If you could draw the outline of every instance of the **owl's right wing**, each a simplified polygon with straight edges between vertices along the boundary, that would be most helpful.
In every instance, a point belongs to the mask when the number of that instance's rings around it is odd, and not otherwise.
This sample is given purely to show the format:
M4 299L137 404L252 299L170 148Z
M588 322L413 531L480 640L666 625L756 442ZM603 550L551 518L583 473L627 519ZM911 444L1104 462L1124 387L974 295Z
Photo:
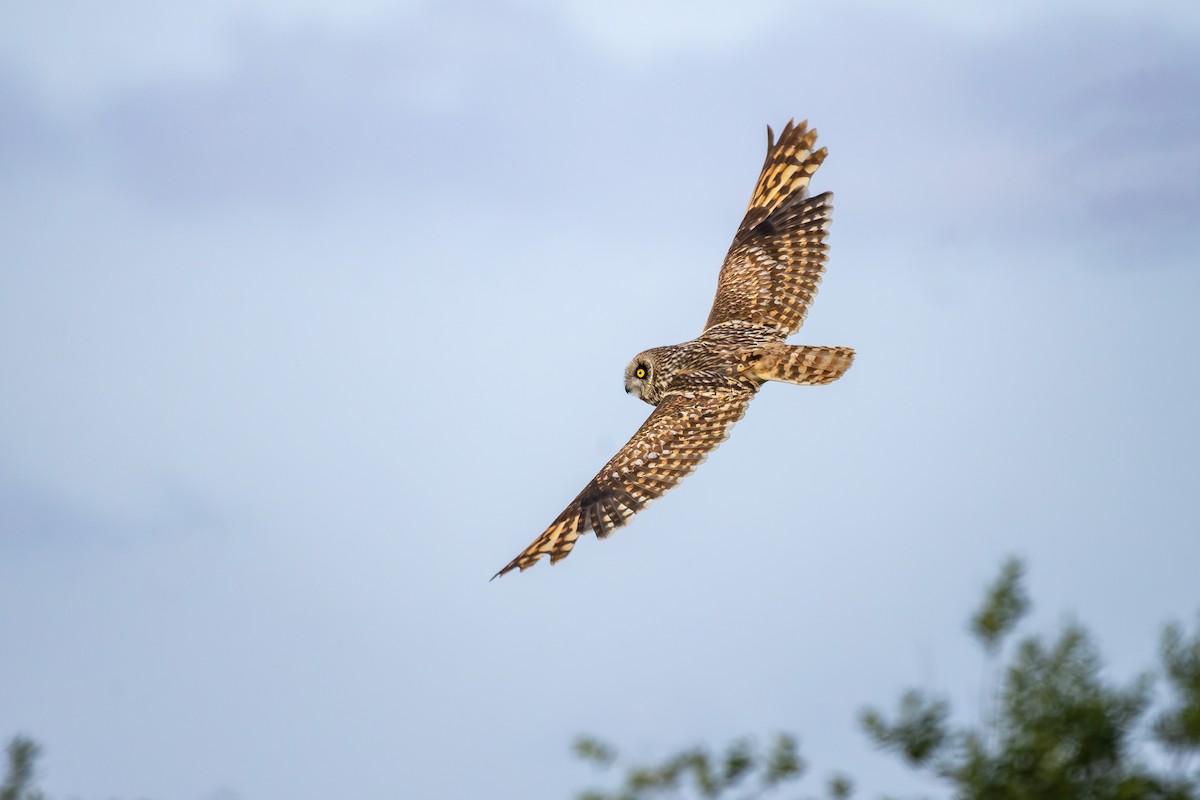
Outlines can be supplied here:
M512 570L530 567L545 555L549 555L552 564L567 556L580 536L592 531L600 538L604 538L692 473L719 444L727 438L730 429L744 414L753 392L745 391L670 392L666 395L631 439L604 467L551 525L519 555L492 578L498 577Z
M803 122L796 126L790 121L780 134L778 143L768 127L768 152L748 208L721 269L716 296L705 329L734 320L771 329L780 341L800 328L823 275L828 253L826 240L832 209L832 194L827 192L812 198L806 197L810 179L827 155L826 148L814 149L817 133Z

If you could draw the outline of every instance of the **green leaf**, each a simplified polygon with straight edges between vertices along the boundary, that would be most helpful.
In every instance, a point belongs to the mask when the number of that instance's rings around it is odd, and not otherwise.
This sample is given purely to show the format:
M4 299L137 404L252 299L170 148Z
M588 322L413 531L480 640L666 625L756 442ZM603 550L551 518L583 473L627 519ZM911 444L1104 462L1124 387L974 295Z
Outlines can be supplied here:
M579 736L573 743L573 751L580 760L589 761L601 767L609 767L616 760L616 751L609 745L595 738L587 736Z
M865 709L860 716L860 720L867 732L877 745L887 750L898 751L912 766L922 766L940 753L948 741L949 733L946 726L949 710L947 702L941 699L933 699L916 690L909 690L902 696L896 722L890 723L875 709Z
M0 786L0 800L42 800L43 794L33 787L36 762L40 754L40 746L30 738L18 735L11 740L7 748L8 763L5 780Z
M791 779L799 778L804 772L805 764L799 753L796 737L781 733L776 738L767 759L764 781L769 788Z
M970 620L970 630L989 653L994 653L1006 636L1029 610L1030 602L1023 585L1024 565L1019 559L1009 558L1003 563L1000 574L987 590L983 605Z
M853 795L853 782L846 774L838 773L831 777L828 782L827 788L829 796L832 800L847 800Z
M1168 625L1162 634L1161 655L1164 673L1173 695L1173 703L1159 715L1154 726L1155 738L1169 750L1179 755L1200 753L1200 620L1196 632L1189 640L1180 626L1176 624Z

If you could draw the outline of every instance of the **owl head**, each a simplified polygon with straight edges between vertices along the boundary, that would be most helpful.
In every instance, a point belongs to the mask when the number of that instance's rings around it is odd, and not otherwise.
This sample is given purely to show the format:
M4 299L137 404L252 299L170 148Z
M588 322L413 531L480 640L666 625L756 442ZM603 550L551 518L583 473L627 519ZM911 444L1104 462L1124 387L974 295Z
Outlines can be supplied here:
M666 390L667 377L669 371L659 351L663 348L657 348L640 353L630 362L625 371L625 388L627 393L633 394L651 405L657 405Z

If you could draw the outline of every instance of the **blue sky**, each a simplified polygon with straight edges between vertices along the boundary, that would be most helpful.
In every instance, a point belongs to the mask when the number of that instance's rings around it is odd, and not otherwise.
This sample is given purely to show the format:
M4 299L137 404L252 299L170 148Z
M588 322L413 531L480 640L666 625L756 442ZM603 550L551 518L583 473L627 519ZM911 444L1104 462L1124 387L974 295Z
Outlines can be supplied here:
M1094 628L1118 678L1152 659L1159 622L1195 615L1200 551L1195 298L1200 290L1200 25L1178 4L1019 3L985 14L867 2L837 5L499 2L297 4L265 1L181 6L126 2L93 9L52 1L0 11L0 641L0 736L27 730L47 745L42 784L53 797L255 798L332 796L560 798L597 781L567 750L575 733L594 732L637 758L747 733L798 732L816 780L839 768L858 778L866 796L930 788L870 749L853 719L914 682L944 691L973 719L982 664L962 625L1004 554L1027 557L1037 624L1050 631L1070 614ZM856 347L855 368L830 388L766 387L727 443L686 483L606 543L584 540L565 563L486 581L542 530L646 416L621 389L622 369L634 352L698 334L724 253L762 162L766 125L809 118L831 153L813 186L837 194L829 272L798 342Z

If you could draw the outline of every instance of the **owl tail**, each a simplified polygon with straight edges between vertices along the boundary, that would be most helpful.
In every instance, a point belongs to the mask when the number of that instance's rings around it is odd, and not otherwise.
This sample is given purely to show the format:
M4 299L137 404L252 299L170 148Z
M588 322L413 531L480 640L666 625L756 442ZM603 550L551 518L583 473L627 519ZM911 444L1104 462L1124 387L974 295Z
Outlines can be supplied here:
M778 381L802 385L824 385L837 380L850 368L854 357L854 349L846 347L835 347L780 344L767 344L754 352L759 357L749 366L750 372L763 380Z

